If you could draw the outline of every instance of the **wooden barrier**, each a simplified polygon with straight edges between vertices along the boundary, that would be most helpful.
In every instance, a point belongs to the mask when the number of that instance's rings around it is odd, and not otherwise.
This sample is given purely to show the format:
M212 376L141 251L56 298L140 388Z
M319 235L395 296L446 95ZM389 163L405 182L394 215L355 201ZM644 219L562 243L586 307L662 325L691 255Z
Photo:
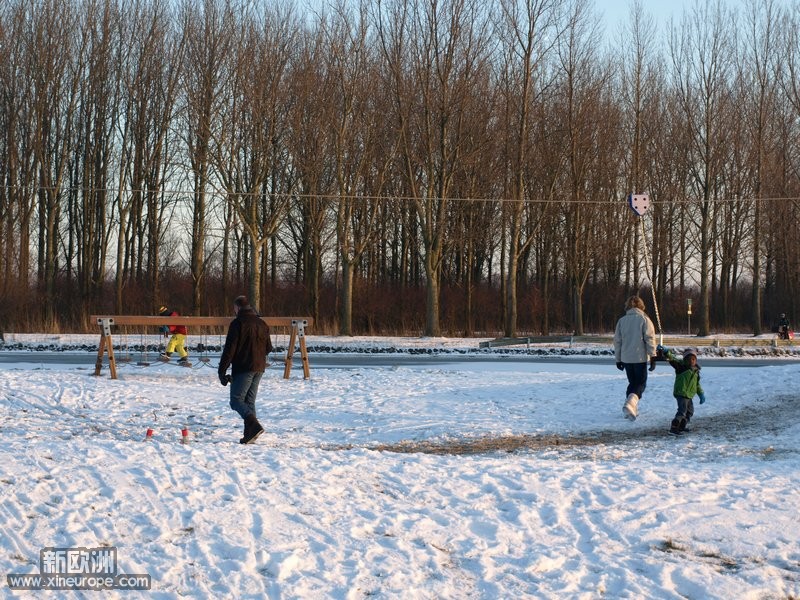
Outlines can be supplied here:
M111 327L118 325L133 325L159 327L165 325L181 325L197 327L208 327L223 326L228 328L234 317L153 316L135 315L94 315L90 317L100 328L101 336L94 375L99 376L101 372L104 353L108 352L109 368L112 380L117 378L115 360L111 335ZM284 371L284 378L288 379L290 374L296 342L299 346L305 380L311 377L305 338L305 329L313 324L313 319L309 317L260 317L269 327L290 327L290 341L288 346Z
M699 347L703 346L720 347L730 347L747 346L766 347L791 346L798 345L792 340L781 340L776 337L764 338L727 338L676 336L664 336L663 345L670 347ZM488 349L506 346L523 345L529 347L533 344L553 344L557 343L582 344L601 344L613 346L614 340L613 336L532 336L530 337L508 338L499 338L479 343L479 347ZM657 341L661 334L656 334Z

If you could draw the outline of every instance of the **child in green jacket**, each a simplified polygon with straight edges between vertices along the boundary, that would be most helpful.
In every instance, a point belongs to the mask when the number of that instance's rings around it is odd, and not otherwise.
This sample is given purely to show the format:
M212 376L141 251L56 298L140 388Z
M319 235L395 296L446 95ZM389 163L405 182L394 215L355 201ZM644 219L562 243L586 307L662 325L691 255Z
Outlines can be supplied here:
M671 366L675 369L676 375L673 394L677 402L677 411L675 417L671 422L670 433L674 435L680 435L686 428L694 413L693 398L697 394L701 405L706 401L704 392L700 384L700 367L697 363L697 356L696 351L690 348L683 352L682 358L677 357L675 353L670 349L659 346L659 350L663 353Z

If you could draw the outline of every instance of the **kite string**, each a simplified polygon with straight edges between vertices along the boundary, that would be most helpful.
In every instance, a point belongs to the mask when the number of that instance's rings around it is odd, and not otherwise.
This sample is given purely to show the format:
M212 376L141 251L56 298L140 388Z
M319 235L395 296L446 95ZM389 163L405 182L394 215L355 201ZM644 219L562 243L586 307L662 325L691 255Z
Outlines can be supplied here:
M647 246L648 246L645 232L643 215L639 217L641 228L644 252L646 273L647 278L650 283L653 303L658 329L660 336L660 342L663 346L663 333L657 301L654 283L650 277L650 264Z

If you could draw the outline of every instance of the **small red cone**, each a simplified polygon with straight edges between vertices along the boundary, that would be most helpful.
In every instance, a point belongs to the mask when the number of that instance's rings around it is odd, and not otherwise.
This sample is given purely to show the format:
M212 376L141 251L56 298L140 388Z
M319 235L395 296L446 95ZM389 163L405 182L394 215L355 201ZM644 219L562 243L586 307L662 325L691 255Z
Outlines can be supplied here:
M188 427L184 427L181 431L182 439L182 443L186 445L189 441L189 432Z
M148 428L146 431L146 434L145 441L150 440L152 439L153 435L153 430L152 428Z

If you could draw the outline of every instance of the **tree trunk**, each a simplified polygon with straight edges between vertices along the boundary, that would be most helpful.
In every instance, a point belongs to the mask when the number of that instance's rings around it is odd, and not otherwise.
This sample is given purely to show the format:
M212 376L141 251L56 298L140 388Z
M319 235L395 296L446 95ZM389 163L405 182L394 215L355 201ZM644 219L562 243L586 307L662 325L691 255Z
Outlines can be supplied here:
M761 255L760 216L760 201L756 199L754 205L753 246L752 288L751 301L751 306L753 333L754 337L762 334L762 315L760 277L761 267L761 263L760 259Z
M339 331L340 335L352 336L352 311L353 289L353 277L355 266L347 256L342 256L342 281L340 291L340 314Z
M431 337L437 337L441 336L440 318L440 270L438 258L438 254L430 249L426 254L424 262L427 280L426 297L426 314L425 335Z

